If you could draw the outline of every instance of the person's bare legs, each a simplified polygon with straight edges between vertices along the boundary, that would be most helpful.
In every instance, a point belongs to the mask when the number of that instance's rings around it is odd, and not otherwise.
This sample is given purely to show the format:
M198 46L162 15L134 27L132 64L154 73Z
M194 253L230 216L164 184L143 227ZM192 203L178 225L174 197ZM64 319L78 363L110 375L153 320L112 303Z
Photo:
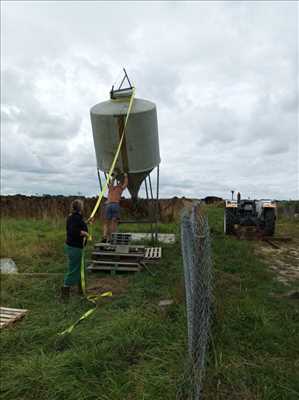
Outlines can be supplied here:
M110 241L111 241L112 225L112 220L109 220L108 223L108 227L107 240Z
M113 233L117 232L118 222L118 220L116 219L112 219L111 224L111 228L110 235Z
M103 239L104 239L108 240L109 238L108 239L109 233L109 227L110 221L106 219L104 220L103 233Z

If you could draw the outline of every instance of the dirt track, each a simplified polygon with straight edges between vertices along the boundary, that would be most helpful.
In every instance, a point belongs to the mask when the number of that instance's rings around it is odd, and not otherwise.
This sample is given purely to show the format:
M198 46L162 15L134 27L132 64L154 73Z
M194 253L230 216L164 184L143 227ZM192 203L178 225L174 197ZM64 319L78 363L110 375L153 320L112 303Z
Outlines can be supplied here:
M258 247L256 252L264 259L271 270L277 274L277 280L287 285L292 282L299 282L299 240L294 239L289 243L280 243L278 248L276 249L272 247L265 243Z

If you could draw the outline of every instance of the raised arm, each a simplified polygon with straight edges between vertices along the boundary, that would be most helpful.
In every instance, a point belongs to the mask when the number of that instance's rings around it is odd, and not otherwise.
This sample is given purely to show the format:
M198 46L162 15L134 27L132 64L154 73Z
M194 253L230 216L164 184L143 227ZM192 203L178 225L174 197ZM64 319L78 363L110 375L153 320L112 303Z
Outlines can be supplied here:
M122 190L125 190L127 188L128 184L128 176L126 172L124 175L124 181L122 185Z
M109 189L114 186L114 175L112 174L107 184L108 189Z

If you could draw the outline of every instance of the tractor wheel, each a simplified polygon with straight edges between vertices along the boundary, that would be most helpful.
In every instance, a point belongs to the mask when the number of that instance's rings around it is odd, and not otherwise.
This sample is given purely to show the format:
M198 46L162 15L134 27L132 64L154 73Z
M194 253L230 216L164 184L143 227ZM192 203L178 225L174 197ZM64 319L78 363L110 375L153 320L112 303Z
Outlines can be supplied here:
M275 219L276 221L275 210L273 209L269 209L264 211L265 214L264 219L265 223L264 224L264 233L268 236L273 236L273 235L275 231Z
M227 208L226 207L224 214L224 233L227 234L232 234L234 230L234 215L233 211Z

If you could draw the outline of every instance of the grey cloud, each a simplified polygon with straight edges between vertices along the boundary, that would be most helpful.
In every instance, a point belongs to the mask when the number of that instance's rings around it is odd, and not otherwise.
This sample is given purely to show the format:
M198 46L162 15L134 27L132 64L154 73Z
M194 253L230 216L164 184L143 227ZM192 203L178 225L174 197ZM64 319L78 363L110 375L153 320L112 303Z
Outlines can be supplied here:
M200 134L201 137L199 143L201 145L211 141L218 141L224 143L230 143L238 139L239 135L240 127L241 123L236 116L233 110L218 107L216 105L203 108L198 110L198 115Z
M78 134L79 128L80 130L81 117L76 115L73 117L61 115L49 114L43 116L41 115L34 117L33 115L34 121L31 121L31 127L30 136L35 137L43 137L49 140L61 138L63 141L67 138L74 137ZM22 130L22 127L19 128Z
M287 94L281 98L280 103L283 111L291 113L298 113L299 102L298 101L298 91L289 91L291 92L287 92Z
M296 42L297 23L295 3L220 2L216 5L207 2L123 3L111 4L104 2L5 2L2 15L3 81L2 104L2 122L5 175L3 182L7 192L31 191L72 194L78 191L94 195L98 187L89 115L89 108L96 103L107 99L110 88L119 70L124 65L137 87L137 96L154 101L157 105L162 162L161 167L161 196L183 195L193 197L202 197L210 193L227 197L230 189L239 188L250 196L279 197L298 197L297 146L298 127L297 123L298 95L295 90L297 77ZM23 158L18 152L21 147Z
M24 71L15 69L7 69L1 72L4 85L4 89L1 95L2 111L5 115L5 119L18 124L18 130L23 134L33 137L44 137L48 139L59 138L65 139L70 136L76 136L79 130L82 117L78 114L68 115L63 108L59 114L47 110L42 104L37 97L34 83L34 79L32 75L27 76Z
M266 155L276 156L277 154L284 153L288 152L290 148L290 144L287 142L281 142L277 143L273 142L275 143L271 143L266 147L265 148L263 152Z
M159 105L165 107L171 108L176 107L180 100L176 93L176 90L182 83L179 70L176 66L169 66L168 64L158 65L160 64L152 65L150 69L149 67L141 64L138 69L134 68L132 70L132 75L134 78L135 82L145 82L140 91L140 95L143 97L153 99L159 99Z

